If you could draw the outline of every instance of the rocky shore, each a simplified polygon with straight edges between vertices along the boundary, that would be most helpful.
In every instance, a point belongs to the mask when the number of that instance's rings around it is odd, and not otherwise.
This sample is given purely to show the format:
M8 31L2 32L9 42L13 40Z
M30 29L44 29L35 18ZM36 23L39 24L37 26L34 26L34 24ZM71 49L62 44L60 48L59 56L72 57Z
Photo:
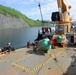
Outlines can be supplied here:
M0 29L7 28L16 28L25 27L29 27L29 26L22 18L18 18L9 16L5 16L1 14L0 15Z

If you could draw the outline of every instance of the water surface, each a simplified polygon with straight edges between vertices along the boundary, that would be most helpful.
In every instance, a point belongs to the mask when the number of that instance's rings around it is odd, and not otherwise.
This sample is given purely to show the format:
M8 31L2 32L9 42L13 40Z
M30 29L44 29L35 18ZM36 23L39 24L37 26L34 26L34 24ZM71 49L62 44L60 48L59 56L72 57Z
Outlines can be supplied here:
M6 46L7 43L10 42L12 46L12 47L19 48L25 46L26 46L27 40L30 40L31 43L36 39L38 34L38 29L40 28L36 27L38 28L34 27L36 28L26 28L12 29L1 29L0 32L0 48Z

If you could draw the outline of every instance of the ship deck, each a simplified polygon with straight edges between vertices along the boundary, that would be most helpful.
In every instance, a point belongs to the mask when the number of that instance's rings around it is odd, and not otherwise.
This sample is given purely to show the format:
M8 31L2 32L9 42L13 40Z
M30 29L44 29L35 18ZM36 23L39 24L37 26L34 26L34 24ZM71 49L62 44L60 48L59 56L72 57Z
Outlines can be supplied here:
M7 53L2 55L0 53L0 75L76 75L76 48L72 47L67 47L69 48L60 48L48 50L50 51L48 53L38 52L33 52L32 48L21 48L16 50L16 51L9 53L11 54Z

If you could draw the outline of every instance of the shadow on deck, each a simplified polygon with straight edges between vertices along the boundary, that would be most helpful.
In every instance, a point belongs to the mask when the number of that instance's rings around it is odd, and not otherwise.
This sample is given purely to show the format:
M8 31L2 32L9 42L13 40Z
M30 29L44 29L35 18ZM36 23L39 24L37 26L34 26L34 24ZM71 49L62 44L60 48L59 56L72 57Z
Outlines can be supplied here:
M68 67L66 72L61 75L76 75L76 49L74 49L74 53L71 57L72 60L69 67ZM67 61L67 60L66 59L66 61Z

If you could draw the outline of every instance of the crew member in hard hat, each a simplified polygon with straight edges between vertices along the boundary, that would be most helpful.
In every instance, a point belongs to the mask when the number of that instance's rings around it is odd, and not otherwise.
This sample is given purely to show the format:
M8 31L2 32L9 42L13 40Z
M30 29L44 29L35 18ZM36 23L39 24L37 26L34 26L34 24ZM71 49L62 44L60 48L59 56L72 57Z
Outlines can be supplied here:
M7 52L10 52L11 48L11 47L10 43L7 43L6 48Z

